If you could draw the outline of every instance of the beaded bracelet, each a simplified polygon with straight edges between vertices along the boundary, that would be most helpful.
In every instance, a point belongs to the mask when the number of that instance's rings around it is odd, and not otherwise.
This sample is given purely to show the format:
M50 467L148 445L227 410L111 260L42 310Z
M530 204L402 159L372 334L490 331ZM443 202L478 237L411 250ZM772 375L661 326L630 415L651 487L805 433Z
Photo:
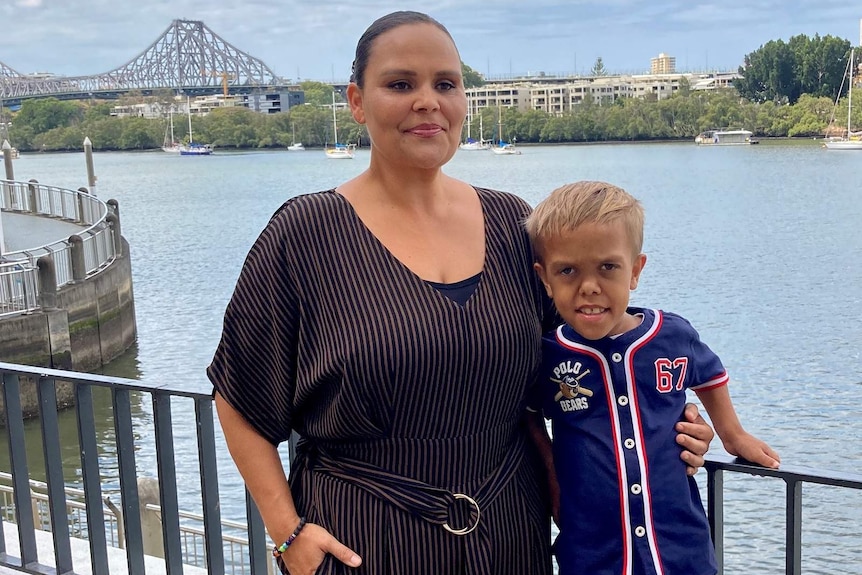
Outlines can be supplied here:
M278 558L285 552L294 541L306 524L306 518L301 517L298 525L290 536L280 545L274 547L272 551L273 557Z

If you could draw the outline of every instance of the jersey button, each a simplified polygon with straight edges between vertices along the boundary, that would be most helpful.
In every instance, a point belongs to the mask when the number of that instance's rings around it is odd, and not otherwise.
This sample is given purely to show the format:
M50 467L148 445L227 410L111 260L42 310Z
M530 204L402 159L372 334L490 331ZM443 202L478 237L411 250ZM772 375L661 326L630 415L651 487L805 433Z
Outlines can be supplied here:
M632 449L635 445L635 441L631 438L629 438L624 441L624 446L628 449Z
M627 396L622 395L624 396L619 396L617 400L619 405L622 406L627 406L629 401L627 397Z
M622 356L619 352L612 354L612 361L619 363L622 359Z
M635 495L639 495L641 493L642 489L640 485L641 484L633 484L630 489L631 493Z
M634 532L637 537L642 537L645 535L646 531L644 527L643 526L639 526L635 528Z

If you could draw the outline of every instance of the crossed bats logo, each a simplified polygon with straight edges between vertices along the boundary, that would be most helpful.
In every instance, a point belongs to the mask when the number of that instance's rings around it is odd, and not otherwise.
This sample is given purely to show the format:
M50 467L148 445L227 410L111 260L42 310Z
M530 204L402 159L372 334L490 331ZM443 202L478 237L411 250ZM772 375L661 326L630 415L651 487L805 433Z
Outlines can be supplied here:
M560 379L554 378L550 379L559 385L559 391L555 396L555 401L559 401L564 398L568 399L572 399L580 395L588 397L593 397L593 392L589 389L584 387L580 384L580 380L590 372L589 368L576 376L569 374L565 374Z

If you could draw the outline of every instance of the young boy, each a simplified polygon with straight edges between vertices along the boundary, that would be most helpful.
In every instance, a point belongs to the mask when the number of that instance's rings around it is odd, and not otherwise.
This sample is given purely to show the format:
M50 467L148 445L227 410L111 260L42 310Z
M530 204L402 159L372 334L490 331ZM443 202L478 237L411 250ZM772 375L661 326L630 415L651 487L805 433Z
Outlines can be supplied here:
M630 291L635 289L646 261L643 252L643 211L639 202L622 189L602 182L580 182L561 187L539 204L525 223L536 253L535 268L565 323L543 338L543 364L529 402L531 432L548 467L555 518L561 531L555 546L560 575L585 574L714 575L717 569L708 525L696 485L680 459L674 426L684 410L686 388L694 390L706 409L727 452L767 467L779 467L779 456L767 444L746 432L737 418L727 388L728 376L718 357L699 338L692 326L679 315L651 309L628 307ZM541 413L553 421L553 445L548 435Z

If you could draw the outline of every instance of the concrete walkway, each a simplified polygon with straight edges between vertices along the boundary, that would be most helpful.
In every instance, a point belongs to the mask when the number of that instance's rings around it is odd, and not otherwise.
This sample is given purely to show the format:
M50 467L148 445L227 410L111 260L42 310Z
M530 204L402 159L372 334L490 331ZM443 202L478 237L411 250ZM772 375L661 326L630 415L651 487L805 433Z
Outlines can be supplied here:
M71 547L74 573L81 575L92 575L88 540L71 538ZM35 530L38 556L40 564L54 566L53 540L50 532L41 531ZM123 575L128 574L128 568L125 550L112 547L108 547L108 567L111 575ZM3 522L7 556L20 557L17 528L16 524ZM157 575L166 573L166 569L164 559L145 555L145 568L147 575ZM205 575L207 570L195 566L183 565L183 575ZM20 575L21 571L0 567L0 575Z
M7 252L36 248L61 240L67 239L70 235L81 232L85 228L79 225L49 217L29 215L16 213L2 212L0 215L5 243L5 248Z

